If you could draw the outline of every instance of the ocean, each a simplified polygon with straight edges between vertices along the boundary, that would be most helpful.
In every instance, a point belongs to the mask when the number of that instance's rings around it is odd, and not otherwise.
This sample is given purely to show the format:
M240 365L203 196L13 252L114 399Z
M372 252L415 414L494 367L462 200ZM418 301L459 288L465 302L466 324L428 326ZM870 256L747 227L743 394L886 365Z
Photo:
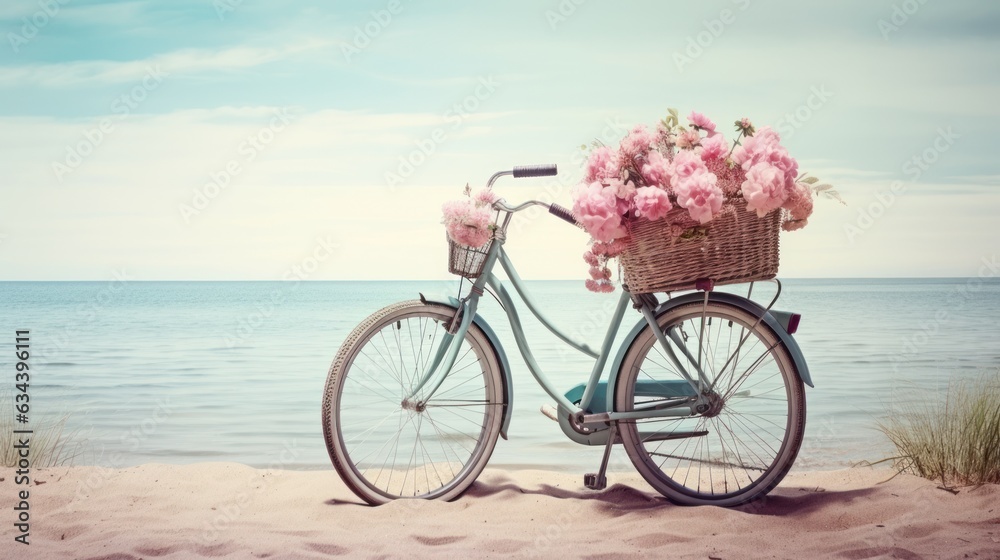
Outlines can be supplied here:
M458 281L356 282L112 282L0 282L0 365L4 413L10 413L10 393L14 392L14 332L29 329L31 350L30 417L34 428L64 417L74 464L125 467L145 463L241 462L252 466L303 469L332 468L322 439L320 407L327 370L343 339L360 320L387 304L429 293L456 293ZM807 359L816 387L807 389L808 423L796 470L834 469L893 456L893 450L876 425L911 400L939 402L950 381L995 372L1000 364L1000 282L969 279L786 279L776 308L799 312L804 317L796 337ZM566 439L556 424L538 411L552 400L538 387L521 360L502 311L487 295L479 309L498 333L514 368L514 414L507 441L498 442L490 467L547 469L581 473L596 471L603 449L580 446ZM617 295L591 294L577 281L527 282L536 301L556 323L598 347ZM566 390L587 380L591 359L565 347L522 309L521 314L536 356L549 379ZM770 284L759 284L754 299L765 300L774 291ZM637 312L628 311L621 335L640 318ZM631 468L619 448L613 470Z

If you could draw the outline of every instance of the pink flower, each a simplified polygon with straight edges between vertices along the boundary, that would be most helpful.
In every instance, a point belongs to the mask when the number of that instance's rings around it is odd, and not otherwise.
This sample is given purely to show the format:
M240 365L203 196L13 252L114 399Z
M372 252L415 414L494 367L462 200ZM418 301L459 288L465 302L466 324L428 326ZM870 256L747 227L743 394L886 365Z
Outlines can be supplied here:
M658 151L653 150L647 156L646 162L642 167L641 173L647 185L666 188L670 186L671 166L671 162Z
M766 155L765 161L784 172L789 188L797 177L798 173L798 166L797 161L788 154L787 150L779 146Z
M592 279L585 280L585 285L587 289L593 292L600 293L610 293L614 291L614 285L608 281L596 281Z
M493 190L484 188L477 192L474 198L477 206L490 206L497 200L500 198Z
M713 161L724 160L728 153L728 144L722 134L717 134L701 140L701 150L700 155L703 161L707 163Z
M677 153L673 160L673 173L671 177L671 186L676 194L678 184L691 176L701 173L707 173L707 167L698 154L693 151L685 150Z
M736 121L736 131L741 132L747 136L753 136L755 133L755 129L754 127L748 118L744 117L740 121Z
M605 189L600 183L595 182L588 185L580 185L574 198L573 212L577 220L591 235L596 241L610 241L626 234L618 209L617 199L609 189Z
M617 178L608 180L608 184L605 188L605 191L610 193L615 197L616 203L616 210L619 215L623 216L633 209L633 200L635 196L636 189L635 184L631 181L623 181L620 179Z
M786 231L792 231L800 229L806 225L813 210L813 201L812 190L808 185L796 182L788 192L788 196L782 208L789 210L790 218L782 224L782 228Z
M766 159L773 150L782 149L780 145L780 136L769 127L763 127L753 136L747 138L742 141L742 145L738 146L733 152L732 159L746 171L747 171L754 165Z
M592 266L598 266L598 259L596 255L592 251L588 250L583 254L583 258L586 263Z
M680 180L674 188L677 198L678 205L687 209L692 218L702 224L709 222L721 210L724 199L723 191L717 186L717 177L711 173L703 171Z
M620 148L623 154L630 156L646 153L657 140L657 135L649 131L645 125L638 125L621 141Z
M791 189L798 174L798 165L796 160L790 156L785 148L780 145L780 137L771 127L762 127L754 136L744 140L743 145L738 147L734 150L732 158L743 170L748 172L753 167L761 163L771 165L782 173L786 191Z
M709 171L717 176L717 183L727 197L734 197L741 195L741 188L746 176L745 172L739 167L730 168L724 158L705 162Z
M609 242L595 242L592 246L591 250L593 254L609 258L612 258L620 255L625 250L625 243L620 240Z
M591 266L589 273L592 279L599 281L604 280L610 280L611 276L611 270L606 266L602 267L598 266Z
M781 207L787 198L785 178L784 173L779 169L767 163L759 163L749 169L746 179L743 183L741 189L743 196L748 201L747 210L756 211L758 217L762 217L771 211Z
M621 170L620 155L614 150L606 146L600 146L592 151L587 161L585 180L587 183L604 180L613 177L619 177Z
M686 130L679 134L676 140L676 145L682 149L691 149L698 145L702 141L698 131L694 129Z
M476 207L473 200L464 200L452 201L443 205L444 218L443 222L449 235L455 242L475 248L485 245L491 237L491 216L488 208Z
M709 133L710 137L715 135L716 129L716 125L707 117L703 114L692 111L692 113L687 117L691 124L696 127Z
M634 202L637 216L646 218L650 220L657 220L664 217L672 208L667 192L661 188L649 186L650 187L642 187L637 190Z
M615 177L608 182L608 187L617 198L630 201L636 195L636 185L631 181L623 181Z

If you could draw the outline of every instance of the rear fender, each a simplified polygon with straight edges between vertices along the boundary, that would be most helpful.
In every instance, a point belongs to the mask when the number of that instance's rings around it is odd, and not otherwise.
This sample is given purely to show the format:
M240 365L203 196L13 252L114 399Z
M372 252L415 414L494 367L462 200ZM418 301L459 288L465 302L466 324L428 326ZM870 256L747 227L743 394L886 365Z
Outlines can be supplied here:
M710 301L730 304L756 316L763 316L762 321L775 332L787 348L802 381L810 387L814 387L806 361L796 341L786 329L791 313L776 311L767 312L761 305L742 297L722 292L712 292L709 296ZM645 320L640 320L628 333L618 351L611 366L607 391L607 403L615 403L614 395L618 374L625 356L639 334L647 325ZM694 302L703 302L704 292L695 292L665 301L656 308L654 315L658 317L662 313L678 306Z

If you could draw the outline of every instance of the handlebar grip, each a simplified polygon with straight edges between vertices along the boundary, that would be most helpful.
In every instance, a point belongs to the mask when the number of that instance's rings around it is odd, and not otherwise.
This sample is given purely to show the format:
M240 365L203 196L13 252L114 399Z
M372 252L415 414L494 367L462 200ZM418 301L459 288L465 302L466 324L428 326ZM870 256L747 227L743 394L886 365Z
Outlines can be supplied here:
M557 204L551 204L549 208L549 213L573 225L579 225L571 211Z
M529 177L553 176L557 174L557 168L556 164L542 164L538 165L533 165L515 166L512 173L514 178Z

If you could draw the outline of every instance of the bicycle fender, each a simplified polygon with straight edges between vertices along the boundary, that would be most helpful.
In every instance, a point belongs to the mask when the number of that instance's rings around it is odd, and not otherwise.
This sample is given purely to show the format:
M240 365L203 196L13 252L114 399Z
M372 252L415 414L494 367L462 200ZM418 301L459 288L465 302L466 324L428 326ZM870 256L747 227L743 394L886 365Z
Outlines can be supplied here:
M803 382L810 387L814 387L808 367L800 348L795 340L777 318L758 304L745 298L731 294L720 292L712 292L709 297L711 301L730 304L756 316L763 316L762 321L775 332L786 347ZM618 374L625 355L639 334L647 324L645 320L640 320L626 336L615 357L610 370L607 392L607 403L614 403L614 395ZM678 306L694 302L702 302L704 298L704 293L696 292L671 299L659 305L653 313L657 317L662 313Z
M503 416L500 434L503 439L508 440L507 433L512 415L513 387L509 362L504 350L495 332L481 315L477 314L473 320L474 324L481 329L495 349L499 363L503 373L502 378L504 399ZM437 295L427 296L419 294L421 302L443 305L457 310L461 304L458 299L450 296Z

